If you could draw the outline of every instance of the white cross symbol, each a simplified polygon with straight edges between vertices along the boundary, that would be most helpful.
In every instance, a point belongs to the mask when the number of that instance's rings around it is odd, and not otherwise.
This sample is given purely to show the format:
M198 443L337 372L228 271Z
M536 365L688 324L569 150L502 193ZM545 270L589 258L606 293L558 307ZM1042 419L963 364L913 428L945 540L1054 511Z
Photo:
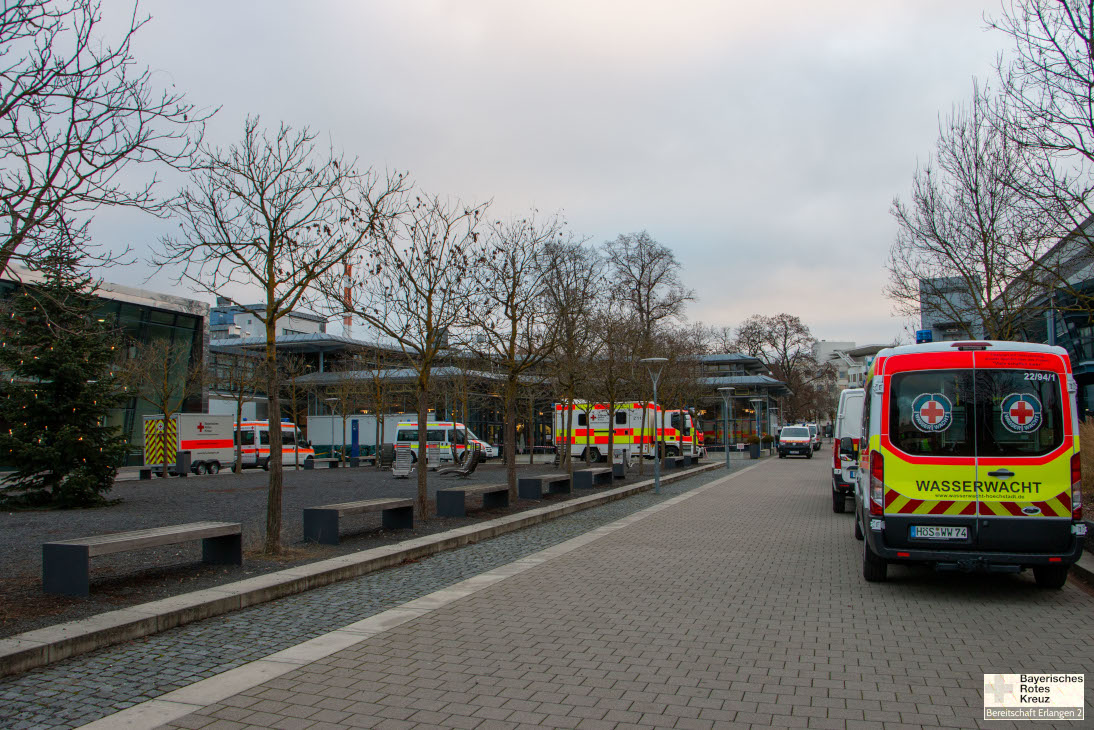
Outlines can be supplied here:
M1008 693L1014 690L1015 686L1004 680L1002 675L993 675L993 679L989 681L988 686L993 696L993 701L997 703L1001 703L1005 701Z

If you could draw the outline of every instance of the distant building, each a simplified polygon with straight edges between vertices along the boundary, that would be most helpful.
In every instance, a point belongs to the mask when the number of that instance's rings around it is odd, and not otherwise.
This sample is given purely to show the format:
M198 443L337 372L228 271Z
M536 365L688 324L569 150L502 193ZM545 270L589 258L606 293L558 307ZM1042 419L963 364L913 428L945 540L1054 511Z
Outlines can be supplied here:
M921 279L919 283L920 297L920 330L931 330L933 342L951 341L983 338L984 330L965 279L957 277L944 278Z
M261 338L265 341L266 327L255 313L264 311L265 305L258 304L246 305L231 304L226 298L218 297L217 306L210 308L210 335L212 340ZM322 333L326 333L326 319L318 315L306 312L292 312L277 320L276 325L278 339L284 336Z
M101 303L99 310L104 316L114 316L126 336L137 342L147 342L157 338L188 344L191 353L190 364L205 363L208 339L209 304L200 301L149 291L103 281L94 293ZM120 427L129 440L128 464L138 464L143 462L143 416L155 412L151 405L139 398L133 398L110 416L109 422ZM186 400L183 410L189 412L204 412L207 401L207 391ZM9 276L0 279L0 298L7 298L20 284ZM41 280L41 275L21 269L18 275L22 282L32 284Z

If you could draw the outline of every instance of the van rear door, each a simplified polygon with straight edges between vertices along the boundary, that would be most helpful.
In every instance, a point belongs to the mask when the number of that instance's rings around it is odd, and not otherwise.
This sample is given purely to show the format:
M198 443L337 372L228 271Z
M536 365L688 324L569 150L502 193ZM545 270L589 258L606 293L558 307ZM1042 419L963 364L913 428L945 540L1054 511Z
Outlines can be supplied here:
M1044 552L1068 550L1071 544L1070 464L1073 452L1072 407L1067 387L1070 365L1058 354L1001 350L976 352L976 420L979 503L978 545L982 550L1016 552Z
M884 459L884 485L885 543L890 547L942 547L953 550L972 549L976 547L977 511L975 433L973 418L975 375L970 352L916 354L890 357L884 365L889 382L888 398L882 404L881 452Z

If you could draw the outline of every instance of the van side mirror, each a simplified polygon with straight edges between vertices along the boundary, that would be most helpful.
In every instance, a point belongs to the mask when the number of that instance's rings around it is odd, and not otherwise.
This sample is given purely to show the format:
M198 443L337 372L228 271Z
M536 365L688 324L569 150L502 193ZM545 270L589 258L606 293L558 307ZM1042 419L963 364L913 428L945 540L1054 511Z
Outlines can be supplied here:
M839 450L841 456L846 456L854 458L856 455L852 438L848 437L844 437L840 439L840 446Z

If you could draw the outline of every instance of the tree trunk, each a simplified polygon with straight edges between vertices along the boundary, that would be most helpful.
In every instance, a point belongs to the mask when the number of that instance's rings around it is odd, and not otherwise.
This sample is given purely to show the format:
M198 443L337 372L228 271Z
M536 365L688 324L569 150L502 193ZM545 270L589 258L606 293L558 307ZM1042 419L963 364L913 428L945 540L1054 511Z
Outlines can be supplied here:
M265 552L275 555L281 553L282 498L283 490L282 437L280 425L280 408L278 375L276 365L276 320L270 315L266 323L266 351L269 441L269 455L268 459L269 473Z
M417 513L420 519L424 519L428 510L427 499L428 495L427 480L427 428L428 380L419 377L418 388L418 441L419 439L417 466Z
M614 438L616 405L614 398L608 402L608 442L607 446L608 456L608 461L609 465L614 465L614 448L615 442Z
M648 403L643 401L642 406L642 410L640 436L639 463L638 468L638 473L640 477L644 475L645 453L645 441L646 437L645 433L647 422Z
M504 402L504 436L503 441L504 457L509 495L511 503L517 501L516 458L516 411L517 383L515 374L510 373L505 387Z

